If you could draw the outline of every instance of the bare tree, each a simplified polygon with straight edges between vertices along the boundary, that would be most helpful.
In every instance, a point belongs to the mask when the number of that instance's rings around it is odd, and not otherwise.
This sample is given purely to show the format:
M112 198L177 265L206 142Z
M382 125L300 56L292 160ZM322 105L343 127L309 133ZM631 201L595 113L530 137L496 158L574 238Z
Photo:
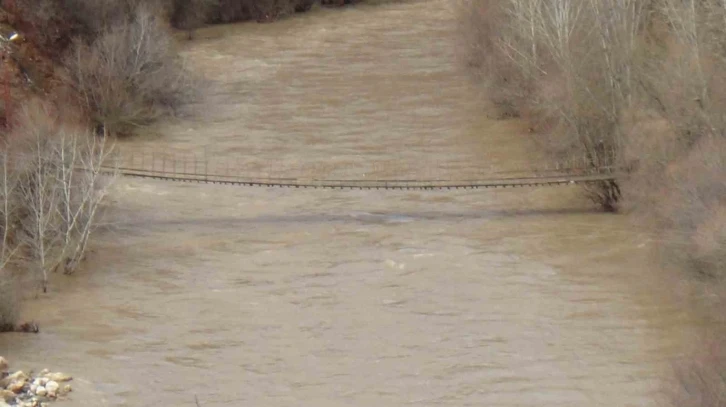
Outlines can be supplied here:
M600 171L620 165L625 133L624 120L636 103L637 74L642 64L640 57L642 45L641 36L654 0L470 0L467 26L475 34L470 36L469 52L496 103L503 107L507 115L522 114L530 120L543 148L562 164L576 162L586 171ZM620 188L617 182L603 182L586 187L586 195L609 210L614 210L620 197Z
M31 151L26 157L26 165L30 168L23 175L19 188L23 204L29 215L22 220L24 224L23 230L27 233L24 244L29 250L29 265L37 270L42 277L42 286L43 292L47 292L48 274L58 264L55 260L60 236L56 226L58 218L56 208L59 203L59 189L53 174L53 164L49 159L48 141L44 134L36 133L31 135L32 139Z
M70 274L75 271L86 250L90 236L95 226L95 221L102 202L108 193L109 173L102 166L110 162L110 154L114 151L107 146L105 137L96 137L86 134L81 136L71 133L62 132L58 138L58 142L53 152L55 160L61 164L58 168L58 179L61 192L60 201L60 228L63 235L63 252L62 257L64 273Z
M0 171L0 219L2 231L2 238L0 250L0 270L4 270L13 257L17 250L17 246L11 240L11 234L17 227L17 221L19 209L18 206L17 191L18 183L17 174L11 171L10 154L7 143L3 147L0 153L1 166Z
M112 150L105 138L96 137L88 132L55 124L53 114L47 106L37 103L24 106L17 133L24 137L24 143L16 152L19 156L13 169L18 175L16 199L25 212L17 214L20 230L18 246L24 254L23 261L28 268L36 270L41 277L43 291L47 290L49 273L62 267L65 273L71 273L76 270L85 252L110 181L115 173L101 166L108 164Z

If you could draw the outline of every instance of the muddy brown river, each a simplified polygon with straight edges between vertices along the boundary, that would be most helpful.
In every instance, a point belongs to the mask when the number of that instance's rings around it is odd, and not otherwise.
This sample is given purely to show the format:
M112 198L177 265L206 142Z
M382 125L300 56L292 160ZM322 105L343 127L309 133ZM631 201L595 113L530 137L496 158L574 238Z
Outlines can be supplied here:
M0 352L20 368L65 370L75 376L73 396L57 406L195 406L195 396L201 406L652 406L668 361L680 351L685 317L666 298L650 256L651 241L624 217L598 213L570 187L532 189L426 192L260 189L125 179L119 181L112 196L117 208L82 272L69 278L55 277L50 294L28 302L24 313L42 326L40 335L1 335ZM337 177L456 174L523 169L539 158L522 123L489 119L484 105L457 64L455 13L451 2L425 0L317 11L272 24L242 24L207 28L182 50L190 66L207 78L208 104L193 107L194 114L156 126L146 138L126 141L124 147L183 152L207 151L208 157L241 160L262 171L318 170Z

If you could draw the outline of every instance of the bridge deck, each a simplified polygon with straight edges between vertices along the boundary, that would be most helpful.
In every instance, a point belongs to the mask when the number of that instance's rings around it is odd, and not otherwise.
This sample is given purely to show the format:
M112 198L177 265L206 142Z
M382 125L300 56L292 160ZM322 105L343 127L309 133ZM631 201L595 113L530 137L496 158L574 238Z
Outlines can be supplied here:
M128 168L111 169L105 167L104 172L115 172L122 176L165 180L169 181L235 185L239 186L328 189L368 189L401 190L433 190L524 187L550 186L597 183L616 179L615 173L581 175L561 174L550 174L543 176L479 179L443 180L411 180L403 179L373 180L284 178L259 178L211 174L201 174L170 172Z

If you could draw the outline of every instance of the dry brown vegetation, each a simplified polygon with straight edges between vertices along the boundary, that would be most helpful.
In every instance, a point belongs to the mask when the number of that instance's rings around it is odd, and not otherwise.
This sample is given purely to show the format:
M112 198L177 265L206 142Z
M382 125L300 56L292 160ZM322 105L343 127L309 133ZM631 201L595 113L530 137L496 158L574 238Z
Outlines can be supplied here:
M1 122L0 147L0 331L17 329L18 302L28 280L33 281L45 292L52 272L74 273L83 258L103 204L109 177L100 173L100 164L110 158L109 137L134 133L136 129L175 111L184 102L197 95L198 84L188 73L176 53L172 27L187 31L191 39L193 30L205 24L251 20L267 22L295 12L308 11L317 0L0 0L0 26L3 34L14 31L21 34L20 40L0 43L3 62L4 91L0 103ZM324 5L348 5L349 0L323 0Z
M77 103L91 119L95 127L116 135L133 133L135 129L173 112L181 104L195 94L197 88L176 53L170 25L186 31L191 39L193 30L207 23L219 23L250 20L271 21L286 15L309 10L314 4L314 0L12 0L13 7L27 37L49 51L51 58L61 63L64 68L61 82L70 87ZM346 0L323 2L327 4L347 4Z
M470 51L467 57L503 114L508 116L521 115L531 121L533 129L541 136L542 145L558 160L582 163L589 169L609 168L622 164L619 153L623 146L625 129L622 125L630 111L630 107L638 102L635 94L638 83L632 68L639 63L641 42L640 33L652 13L651 2L639 0L606 1L602 0L577 1L573 0L473 0L467 5L465 30ZM608 210L615 210L621 194L616 184L604 182L587 191L590 196Z
M208 0L209 7L207 16L210 23L226 23L236 21L256 20L260 22L268 22L298 12L305 12L311 9L318 0ZM325 5L332 5L336 6L350 3L347 1L329 1L323 0L318 3Z
M39 89L46 97L79 106L91 119L93 127L106 130L110 133L125 134L164 115L174 112L176 107L194 94L194 83L177 55L169 23L170 1L164 0L11 0L13 12L8 20L18 26L22 34L23 46L6 52L16 61L28 42L40 48L56 67L53 73L57 85L50 96L48 86ZM42 57L23 61L20 68L36 66Z
M3 125L0 137L0 331L17 329L18 303L29 289L47 290L50 276L55 272L70 274L78 269L92 239L111 177L100 169L101 162L109 164L110 142L109 134L128 134L138 127L174 111L195 89L175 52L164 1L120 0L3 0L0 18L5 35L11 28L22 34L19 41L0 43L4 61L4 89L2 101ZM36 76L31 70L38 67Z
M148 124L158 118L171 112L191 95L194 88L193 83L174 50L174 43L154 11L143 6L135 8L132 18L120 21L101 32L93 42L87 43L82 40L76 40L65 59L69 83L78 97L78 103L85 108L94 123L113 134L129 134L138 127Z
M101 164L108 161L110 150L104 138L94 137L85 130L62 122L59 115L46 103L30 100L21 110L15 127L7 137L0 159L0 249L2 269L19 270L32 274L39 283L43 291L47 290L48 279L51 272L58 271L69 274L77 269L85 253L107 190L108 178L101 173Z
M612 195L615 185L601 185L587 194L606 209L625 206L659 238L668 266L696 272L701 294L725 298L726 262L726 46L726 3L720 0L465 0L462 4L462 37L465 41L465 60L503 117L520 116L529 122L542 147L558 160L584 162L590 169L613 166L631 169L629 179L621 184L623 195ZM723 406L725 401L723 373L726 363L723 358L707 358L690 366L689 373L681 373L681 393L688 401L678 400L675 405ZM723 313L722 306L711 312Z
M703 270L722 270L724 262L724 214L726 202L726 173L723 160L726 142L726 38L726 5L717 0L468 0L462 13L467 62L505 116L519 115L529 120L542 146L557 159L569 162L573 157L593 169L615 166L633 169L631 180L623 185L627 203L673 238L667 241L675 245ZM605 206L618 203L603 194L612 187L602 185L593 198Z
M12 284L13 279L6 275L8 272L3 268L0 272L0 332L5 332L13 330L18 321L19 313L19 303L16 294L17 290L13 283Z

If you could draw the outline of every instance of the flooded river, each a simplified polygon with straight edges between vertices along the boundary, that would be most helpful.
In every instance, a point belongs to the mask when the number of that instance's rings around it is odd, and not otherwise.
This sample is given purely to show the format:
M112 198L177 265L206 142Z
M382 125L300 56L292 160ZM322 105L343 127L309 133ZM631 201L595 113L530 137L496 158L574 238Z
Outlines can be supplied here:
M86 270L70 278L55 277L50 294L28 303L25 317L36 319L42 327L41 335L0 335L0 353L22 367L61 369L76 376L73 397L58 406L195 406L195 396L201 406L650 406L667 362L680 348L678 331L684 317L664 298L649 256L650 240L622 217L595 212L572 188L426 192L260 189L123 179L117 185L112 199L119 204L113 222L89 257ZM183 50L189 65L208 79L209 103L190 116L156 126L148 139L127 141L125 145L171 151L206 151L210 157L231 158L274 168L326 168L329 175L362 178L374 173L395 176L398 171L433 178L440 170L455 173L524 169L538 158L522 124L488 119L483 105L457 64L455 14L449 1L427 0L313 12L273 24L242 24L207 28Z

